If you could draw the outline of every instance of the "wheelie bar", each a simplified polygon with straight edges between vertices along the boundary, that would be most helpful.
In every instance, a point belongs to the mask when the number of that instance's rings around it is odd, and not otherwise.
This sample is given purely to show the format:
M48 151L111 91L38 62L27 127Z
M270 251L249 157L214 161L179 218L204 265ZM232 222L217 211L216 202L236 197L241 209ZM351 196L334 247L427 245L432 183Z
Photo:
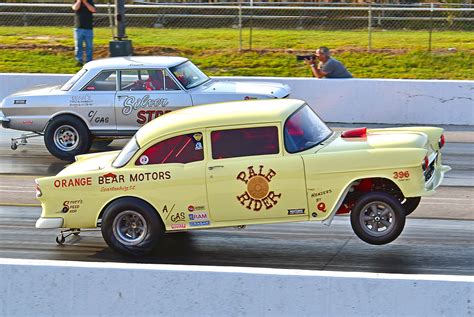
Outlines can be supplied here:
M32 133L22 134L20 137L14 138L11 139L11 148L12 150L16 150L20 145L26 145L27 143L27 139L35 137L43 136L43 133L33 132Z

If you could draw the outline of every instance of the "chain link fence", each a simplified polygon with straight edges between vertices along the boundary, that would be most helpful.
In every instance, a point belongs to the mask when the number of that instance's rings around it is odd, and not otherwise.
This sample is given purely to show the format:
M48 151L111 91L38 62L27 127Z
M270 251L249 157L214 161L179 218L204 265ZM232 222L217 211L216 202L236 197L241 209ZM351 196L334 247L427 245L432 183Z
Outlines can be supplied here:
M355 43L370 51L376 43L378 34L382 32L386 33L410 30L427 33L427 50L431 49L432 33L463 31L469 34L474 31L474 5L456 5L426 4L415 6L375 5L347 5L303 3L251 3L225 3L216 5L198 4L166 4L126 5L126 19L128 27L155 28L224 29L233 29L240 34L237 41L239 49L252 49L253 43L258 42L260 46L265 46L265 35L259 35L258 30L289 30L350 31L367 32L367 43ZM0 26L73 26L74 16L70 4L8 3L0 3ZM114 7L109 4L98 4L94 22L96 27L112 27L114 22ZM399 47L400 43L393 43L394 48Z

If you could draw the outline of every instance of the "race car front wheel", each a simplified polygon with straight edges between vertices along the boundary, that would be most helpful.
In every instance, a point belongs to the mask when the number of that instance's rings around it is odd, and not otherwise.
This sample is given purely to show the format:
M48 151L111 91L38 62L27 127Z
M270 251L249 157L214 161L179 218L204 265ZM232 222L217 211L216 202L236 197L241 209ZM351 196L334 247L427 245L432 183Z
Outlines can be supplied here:
M74 157L77 155L87 153L91 146L91 138L90 133L86 125L79 119L73 116L65 115L53 119L46 127L44 137L45 144L49 152L54 156L62 160L70 161L74 161Z
M359 238L370 244L379 245L386 244L396 239L401 233L405 224L405 212L401 204L396 198L389 194L382 192L370 192L360 197L351 212L351 224L354 231Z
M148 203L136 198L129 197L120 199L113 202L106 209L103 216L101 226L102 235L107 244L113 249L119 252L132 255L143 255L151 252L164 233L164 228L160 219L157 213Z

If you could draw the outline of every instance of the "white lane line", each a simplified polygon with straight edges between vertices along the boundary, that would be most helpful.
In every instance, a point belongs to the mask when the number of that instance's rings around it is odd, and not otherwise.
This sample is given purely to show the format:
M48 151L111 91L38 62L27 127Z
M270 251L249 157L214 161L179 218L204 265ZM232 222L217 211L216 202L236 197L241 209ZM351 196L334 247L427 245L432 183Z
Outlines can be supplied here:
M28 192L35 193L35 190L0 190L0 192L4 192L19 193L23 193Z

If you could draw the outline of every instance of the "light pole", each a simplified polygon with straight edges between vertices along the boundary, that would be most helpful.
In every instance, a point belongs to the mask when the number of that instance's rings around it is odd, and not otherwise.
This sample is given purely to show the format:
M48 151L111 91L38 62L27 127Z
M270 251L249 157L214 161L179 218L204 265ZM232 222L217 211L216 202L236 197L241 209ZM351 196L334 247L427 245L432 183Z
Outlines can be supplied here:
M110 56L114 57L117 56L129 56L133 54L132 41L127 39L127 36L125 30L126 26L125 17L125 0L115 0L115 22L116 30L115 35L113 40L109 42L109 48Z

